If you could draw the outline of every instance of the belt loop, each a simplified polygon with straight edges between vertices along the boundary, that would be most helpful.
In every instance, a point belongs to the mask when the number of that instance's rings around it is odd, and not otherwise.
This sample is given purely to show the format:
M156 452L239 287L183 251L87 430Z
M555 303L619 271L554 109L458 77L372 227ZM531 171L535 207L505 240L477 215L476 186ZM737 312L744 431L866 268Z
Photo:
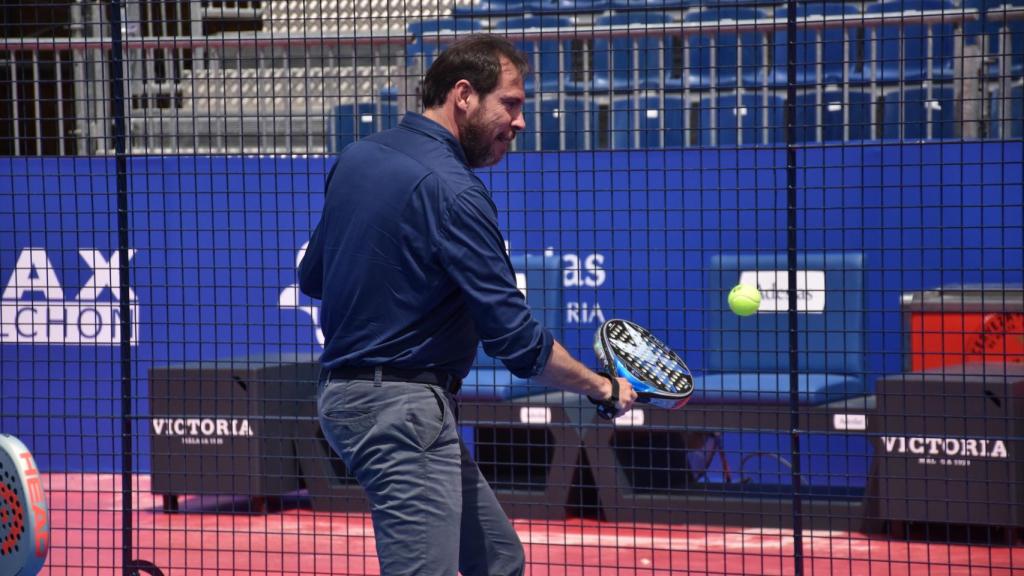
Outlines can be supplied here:
M382 367L377 365L374 369L374 383L375 387L380 387L382 384Z

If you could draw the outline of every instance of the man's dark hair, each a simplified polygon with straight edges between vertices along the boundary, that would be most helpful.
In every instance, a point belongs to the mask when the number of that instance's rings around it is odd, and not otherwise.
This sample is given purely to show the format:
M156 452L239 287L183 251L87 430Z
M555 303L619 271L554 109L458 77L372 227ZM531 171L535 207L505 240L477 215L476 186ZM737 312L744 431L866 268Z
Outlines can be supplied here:
M485 34L476 34L459 39L439 55L427 72L421 86L421 99L425 109L431 109L443 104L448 94L458 81L463 79L467 80L482 98L498 87L501 71L500 57L504 56L525 76L528 71L528 60L513 44L503 37Z

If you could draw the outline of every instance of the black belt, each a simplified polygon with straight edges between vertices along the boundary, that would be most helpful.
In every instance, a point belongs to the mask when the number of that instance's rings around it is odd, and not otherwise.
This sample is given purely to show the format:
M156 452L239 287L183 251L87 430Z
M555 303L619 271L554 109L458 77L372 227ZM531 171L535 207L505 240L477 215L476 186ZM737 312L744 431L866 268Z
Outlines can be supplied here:
M331 369L327 372L328 379L365 380L374 381L377 377L377 370L380 369L380 378L384 381L402 381L426 384L440 387L452 393L457 393L461 386L461 379L454 378L450 373L434 370L402 368L383 366L381 367L338 367Z

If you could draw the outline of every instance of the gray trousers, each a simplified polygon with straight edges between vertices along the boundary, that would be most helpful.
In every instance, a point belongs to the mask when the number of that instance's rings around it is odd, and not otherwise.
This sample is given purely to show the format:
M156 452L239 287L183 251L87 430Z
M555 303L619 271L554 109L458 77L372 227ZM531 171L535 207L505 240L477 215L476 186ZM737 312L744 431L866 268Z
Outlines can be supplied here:
M419 383L355 380L332 380L321 383L317 410L325 438L368 494L382 575L453 575L460 571L466 576L487 575L516 575L524 573L525 557L522 544L494 494L458 435L456 400L440 388Z

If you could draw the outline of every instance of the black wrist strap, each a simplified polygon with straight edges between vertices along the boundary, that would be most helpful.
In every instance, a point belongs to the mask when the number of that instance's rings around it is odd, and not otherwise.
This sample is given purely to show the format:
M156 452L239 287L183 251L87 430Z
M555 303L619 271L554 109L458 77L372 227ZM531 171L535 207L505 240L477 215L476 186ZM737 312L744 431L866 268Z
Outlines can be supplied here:
M617 414L618 410L616 405L619 399L619 385L616 378L606 372L597 372L602 376L608 379L611 383L612 389L612 393L609 398L602 400L597 400L588 396L587 397L596 407L597 413L603 418L607 420L613 419Z

